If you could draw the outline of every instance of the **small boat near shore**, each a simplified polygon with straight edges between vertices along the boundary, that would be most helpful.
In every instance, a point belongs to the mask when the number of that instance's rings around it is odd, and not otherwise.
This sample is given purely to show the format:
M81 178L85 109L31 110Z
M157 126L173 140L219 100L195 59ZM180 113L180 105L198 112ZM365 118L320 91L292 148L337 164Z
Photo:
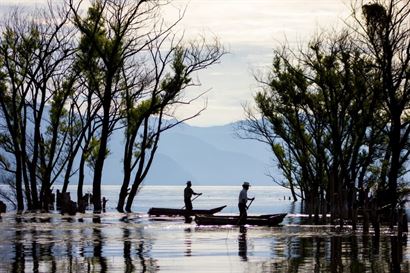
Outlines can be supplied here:
M220 216L206 215L195 215L195 222L199 225L239 225L239 216L226 216L218 215ZM280 224L284 218L288 214L284 213L282 214L272 214L253 216L248 216L244 224L252 225L265 226L274 226Z
M211 209L195 209L189 212L185 209L164 208L156 208L154 207L149 209L148 214L152 216L187 216L200 215L211 215L221 211L222 210L227 206L225 205L223 206L218 207Z

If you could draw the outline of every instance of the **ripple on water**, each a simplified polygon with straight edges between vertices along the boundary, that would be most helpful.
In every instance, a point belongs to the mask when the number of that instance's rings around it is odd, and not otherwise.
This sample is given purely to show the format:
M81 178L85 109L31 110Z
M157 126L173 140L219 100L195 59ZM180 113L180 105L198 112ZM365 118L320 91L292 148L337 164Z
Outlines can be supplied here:
M399 242L387 229L383 229L380 239L376 241L372 234L364 236L359 232L354 232L348 227L341 229L326 225L322 226L302 225L289 223L279 227L251 227L241 228L232 226L214 227L199 227L194 224L186 224L182 218L154 220L143 214L123 214L111 212L97 216L89 213L69 217L58 214L29 214L17 215L10 213L4 214L0 222L0 272L12 272L24 267L27 273L35 269L39 272L66 272L68 267L74 272L96 271L101 272L283 272L330 272L388 272L395 268L397 272L410 272L410 258L409 241Z

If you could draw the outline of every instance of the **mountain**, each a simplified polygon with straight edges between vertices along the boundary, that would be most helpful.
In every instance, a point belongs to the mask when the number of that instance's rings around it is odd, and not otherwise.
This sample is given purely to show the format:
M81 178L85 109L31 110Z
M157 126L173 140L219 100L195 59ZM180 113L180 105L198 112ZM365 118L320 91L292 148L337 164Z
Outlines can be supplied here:
M272 181L266 174L272 172L273 168L272 154L265 145L253 140L246 140L238 138L235 133L236 122L222 126L200 127L192 126L182 123L166 131L161 136L158 149L149 173L143 184L150 185L184 185L187 180L192 180L195 185L239 185L244 181L248 181L255 185L272 185ZM123 130L115 130L109 140L109 147L110 153L105 162L102 181L103 184L122 184L122 163L124 143ZM90 184L93 178L91 171L87 169L85 175L85 183ZM49 108L46 106L42 131L46 129ZM78 174L74 174L70 179L73 184L78 180ZM26 127L31 131L33 125L29 122Z
M184 185L187 180L191 180L196 185L239 185L244 181L249 181L255 185L272 185L271 179L266 174L272 171L271 154L263 144L252 140L244 140L235 136L235 123L222 126L204 127L191 126L184 123L165 132L161 136L160 143L152 166L144 184L149 185ZM103 184L121 184L122 170L121 166L123 141L121 132L115 132L110 140L110 147L111 153L106 162L103 178Z

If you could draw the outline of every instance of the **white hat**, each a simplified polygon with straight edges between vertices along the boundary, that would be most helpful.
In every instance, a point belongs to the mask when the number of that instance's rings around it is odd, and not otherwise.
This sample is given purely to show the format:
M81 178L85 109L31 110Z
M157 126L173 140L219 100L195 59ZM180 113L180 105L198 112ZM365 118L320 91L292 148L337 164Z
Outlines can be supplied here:
M244 182L242 186L250 186L250 183L248 182Z

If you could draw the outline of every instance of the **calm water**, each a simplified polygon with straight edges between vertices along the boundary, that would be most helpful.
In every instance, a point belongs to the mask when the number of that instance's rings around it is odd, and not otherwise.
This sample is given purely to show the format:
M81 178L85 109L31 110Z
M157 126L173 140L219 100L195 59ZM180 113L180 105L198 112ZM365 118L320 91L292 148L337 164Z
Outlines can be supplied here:
M257 197L249 210L250 214L285 212L290 212L281 227L198 227L193 223L188 225L180 218L149 218L145 212L151 207L182 207L182 187L174 187L148 186L143 189L135 202L134 213L121 214L114 211L118 187L108 186L103 189L103 195L109 199L107 212L97 216L89 212L71 217L55 213L45 214L24 214L19 216L12 212L4 214L0 221L0 272L257 272L410 272L410 241L399 242L386 228L377 242L372 235L364 236L359 232L354 234L348 227L342 230L329 226L320 226L300 225L299 205L289 202L287 192L278 187L251 187L248 195ZM223 213L236 213L238 187L194 187L194 190L205 194L194 201L194 207L205 208L228 205Z

